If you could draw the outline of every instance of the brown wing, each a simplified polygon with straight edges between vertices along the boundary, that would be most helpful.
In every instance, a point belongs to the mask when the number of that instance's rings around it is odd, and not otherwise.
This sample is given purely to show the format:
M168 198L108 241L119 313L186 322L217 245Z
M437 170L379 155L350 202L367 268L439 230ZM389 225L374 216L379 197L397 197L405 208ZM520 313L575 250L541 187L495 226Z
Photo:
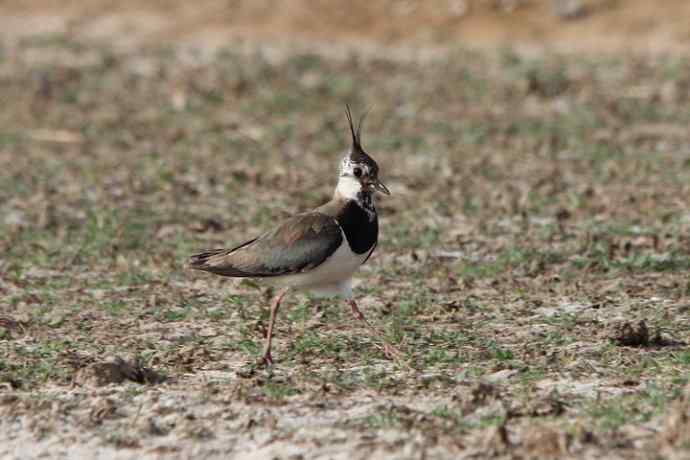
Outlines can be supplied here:
M205 251L191 257L189 264L191 268L207 271L221 275L235 277L271 277L304 272L316 267L332 255L343 242L342 231L334 218L318 212L310 212L295 216L285 221L275 229L232 249L217 249Z

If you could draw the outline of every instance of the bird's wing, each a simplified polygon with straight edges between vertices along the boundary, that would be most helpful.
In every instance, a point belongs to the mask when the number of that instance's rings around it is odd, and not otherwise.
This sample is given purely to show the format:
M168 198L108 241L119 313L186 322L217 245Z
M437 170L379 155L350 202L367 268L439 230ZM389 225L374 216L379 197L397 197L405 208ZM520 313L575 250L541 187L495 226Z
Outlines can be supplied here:
M334 253L343 242L342 230L334 218L318 212L308 212L290 218L271 231L232 249L218 249L205 251L191 257L189 264L191 268L207 271L221 275L235 277L270 277L305 272L318 266Z

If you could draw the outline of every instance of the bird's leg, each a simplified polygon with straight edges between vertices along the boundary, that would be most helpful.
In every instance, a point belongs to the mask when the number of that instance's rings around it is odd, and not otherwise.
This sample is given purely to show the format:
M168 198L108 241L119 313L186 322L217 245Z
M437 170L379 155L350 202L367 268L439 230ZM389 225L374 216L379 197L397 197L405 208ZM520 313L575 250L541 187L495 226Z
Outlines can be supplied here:
M384 353L388 358L395 359L402 359L402 353L395 347L387 341L383 336L382 332L378 330L372 326L358 307L354 299L350 299L349 302L352 312L355 318L363 322L366 326L375 336L379 336L383 341L383 349Z
M351 307L352 312L356 319L363 321L367 324L367 326L371 327L366 319L364 315L359 309L356 303L353 299L350 299L349 303Z
M269 325L267 333L263 356L263 363L266 365L273 365L273 360L271 354L271 350L273 331L276 318L281 302L286 293L288 292L289 288L285 288L277 294L272 303L270 313Z

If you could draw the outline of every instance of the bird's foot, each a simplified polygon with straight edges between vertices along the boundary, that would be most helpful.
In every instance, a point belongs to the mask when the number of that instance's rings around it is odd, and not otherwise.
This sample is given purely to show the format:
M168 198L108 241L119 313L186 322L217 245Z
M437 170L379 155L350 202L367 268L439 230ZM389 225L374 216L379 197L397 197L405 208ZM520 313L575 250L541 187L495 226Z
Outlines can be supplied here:
M373 335L380 337L382 339L383 345L379 347L387 358L405 364L408 368L409 366L404 360L404 354L386 340L383 333L372 326L358 307L354 300L350 300L349 304L350 304L352 312L356 319L362 321L367 328L371 331Z
M260 364L266 367L274 366L274 362L270 351L266 351L260 361Z

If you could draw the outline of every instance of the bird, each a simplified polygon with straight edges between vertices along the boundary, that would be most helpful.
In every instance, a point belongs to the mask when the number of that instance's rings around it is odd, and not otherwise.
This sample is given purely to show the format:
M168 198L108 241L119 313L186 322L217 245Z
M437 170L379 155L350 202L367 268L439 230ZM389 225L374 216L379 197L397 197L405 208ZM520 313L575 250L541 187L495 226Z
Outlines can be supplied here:
M357 269L369 260L378 243L379 223L374 198L375 193L390 195L390 191L379 178L379 165L362 147L362 126L366 113L361 116L355 130L350 106L346 104L346 115L351 136L351 146L340 162L338 180L331 200L313 210L297 214L281 222L269 231L229 249L210 249L191 256L188 264L190 268L228 277L260 279L279 289L271 303L269 323L261 361L267 365L274 365L271 349L276 318L283 298L290 290L305 291L321 296L337 296L348 302L353 315L375 333L379 334L371 325L358 307L353 295L352 278ZM384 353L389 357L400 353L384 340Z

